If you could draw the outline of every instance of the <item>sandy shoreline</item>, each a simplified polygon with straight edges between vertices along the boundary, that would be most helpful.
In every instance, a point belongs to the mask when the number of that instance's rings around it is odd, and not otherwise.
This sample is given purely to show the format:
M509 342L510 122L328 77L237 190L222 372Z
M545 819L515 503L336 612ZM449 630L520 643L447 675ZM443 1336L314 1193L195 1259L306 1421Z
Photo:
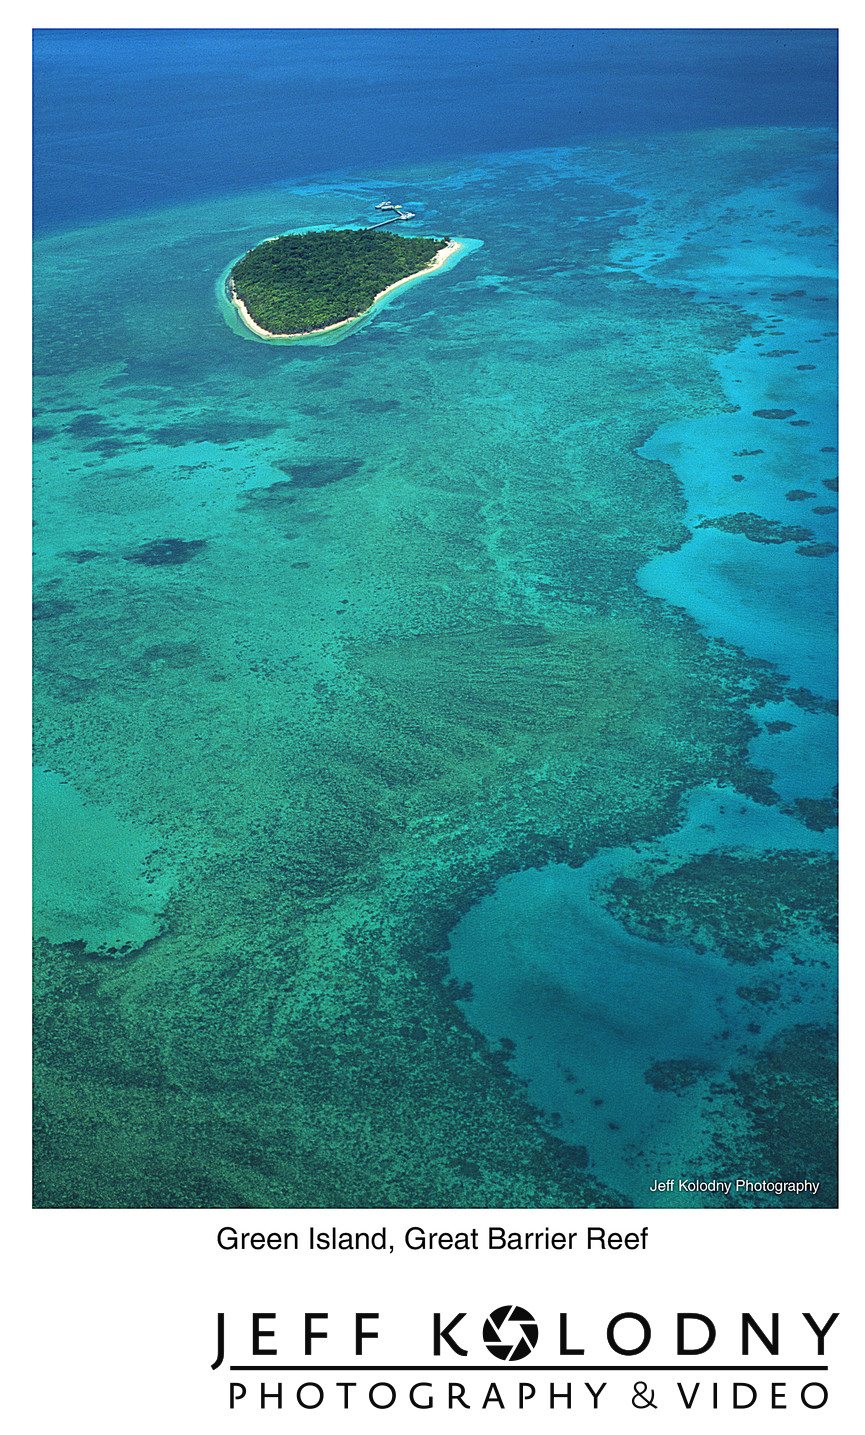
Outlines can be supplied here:
M442 250L438 251L433 260L422 269L395 282L376 294L370 306L360 314L353 316L321 329L291 334L278 334L265 330L254 321L235 292L233 280L229 279L227 291L231 302L239 314L245 326L258 336L267 339L298 339L311 338L338 330L356 322L367 315L384 296L419 277L433 273L464 246L455 241L450 241Z

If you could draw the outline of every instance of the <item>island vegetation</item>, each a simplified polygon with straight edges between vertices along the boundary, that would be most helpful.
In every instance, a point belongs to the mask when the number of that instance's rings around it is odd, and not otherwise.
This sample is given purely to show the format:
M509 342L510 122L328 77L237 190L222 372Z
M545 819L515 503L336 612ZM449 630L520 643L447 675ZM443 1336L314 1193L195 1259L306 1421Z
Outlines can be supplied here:
M370 229L343 229L290 234L267 240L249 251L231 270L228 285L231 296L241 303L252 323L273 336L292 336L315 332L357 317L369 309L378 295L393 285L429 268L451 240L399 235Z

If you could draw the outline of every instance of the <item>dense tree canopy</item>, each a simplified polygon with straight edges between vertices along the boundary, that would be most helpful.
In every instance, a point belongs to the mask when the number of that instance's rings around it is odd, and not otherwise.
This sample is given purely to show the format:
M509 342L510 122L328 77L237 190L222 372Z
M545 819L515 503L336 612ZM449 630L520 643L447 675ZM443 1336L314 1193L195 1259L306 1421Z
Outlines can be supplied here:
M364 229L347 229L291 234L268 240L248 252L230 272L235 292L256 324L274 334L295 334L311 332L362 314L371 305L376 295L393 283L423 270L449 241Z

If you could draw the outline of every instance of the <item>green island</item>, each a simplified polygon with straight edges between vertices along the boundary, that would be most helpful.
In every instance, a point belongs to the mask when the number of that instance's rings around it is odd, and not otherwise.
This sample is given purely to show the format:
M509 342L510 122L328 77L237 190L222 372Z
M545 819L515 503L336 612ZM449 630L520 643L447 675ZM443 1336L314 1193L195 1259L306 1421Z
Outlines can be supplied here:
M250 250L232 269L227 282L228 293L247 325L274 337L295 337L327 329L361 316L385 290L443 262L454 247L450 240L398 235L367 229L342 229L289 234L267 240Z

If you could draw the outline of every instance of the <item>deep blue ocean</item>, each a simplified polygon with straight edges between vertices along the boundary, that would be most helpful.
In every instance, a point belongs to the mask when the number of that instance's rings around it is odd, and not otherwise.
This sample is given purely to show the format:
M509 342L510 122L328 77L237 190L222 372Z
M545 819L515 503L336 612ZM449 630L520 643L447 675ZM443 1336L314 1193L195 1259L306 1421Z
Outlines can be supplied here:
M34 32L36 845L38 1200L40 1205L293 1207L833 1204L837 785L837 34L831 30L62 30ZM396 229L460 243L439 272L415 276L344 330L282 342L253 336L228 301L224 281L245 251L282 232L373 225L386 198L412 212ZM652 1184L669 1177L813 1180L805 1193L662 1194Z
M69 227L116 215L175 205L197 197L243 191L343 170L385 169L400 162L448 161L486 153L578 143L598 136L737 126L835 124L837 112L837 39L834 30L663 30L61 30L34 32L34 96L35 220L37 231Z

